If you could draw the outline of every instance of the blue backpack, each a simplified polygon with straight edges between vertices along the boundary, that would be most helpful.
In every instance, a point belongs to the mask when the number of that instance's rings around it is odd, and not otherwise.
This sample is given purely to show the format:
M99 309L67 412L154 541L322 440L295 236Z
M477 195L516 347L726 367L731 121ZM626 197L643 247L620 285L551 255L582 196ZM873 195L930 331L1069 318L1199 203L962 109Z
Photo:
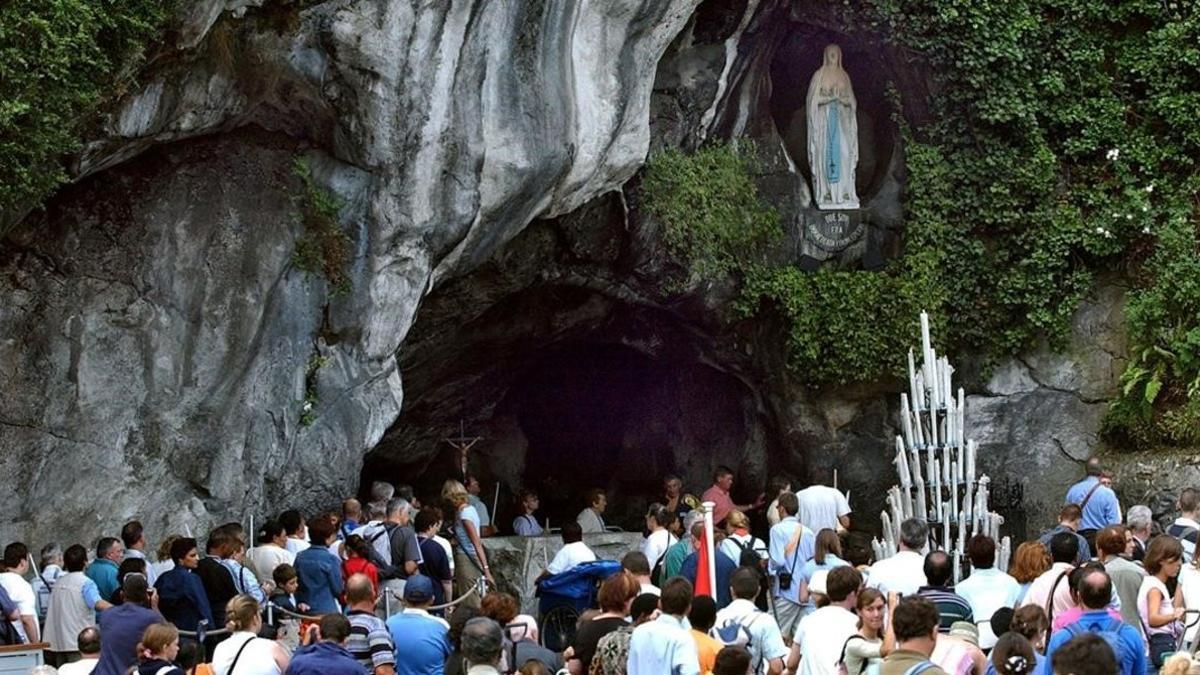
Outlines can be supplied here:
M1121 621L1110 616L1104 625L1094 624L1089 627L1084 627L1079 621L1069 624L1063 628L1071 639L1086 632L1096 634L1107 642L1116 657L1122 672L1127 672L1136 659L1129 651L1130 647L1120 637L1119 631L1125 624Z

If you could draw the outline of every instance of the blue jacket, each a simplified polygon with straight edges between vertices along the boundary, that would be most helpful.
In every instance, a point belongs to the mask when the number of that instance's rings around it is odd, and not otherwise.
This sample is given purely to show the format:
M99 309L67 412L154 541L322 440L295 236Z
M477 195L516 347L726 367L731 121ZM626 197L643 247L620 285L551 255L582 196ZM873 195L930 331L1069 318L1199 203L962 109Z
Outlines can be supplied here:
M737 570L738 564L718 549L715 553L716 563L716 571L717 595L715 599L718 609L726 607L731 601L731 591L730 586L732 574ZM683 561L680 573L695 585L698 565L698 553L694 552Z
M85 575L95 582L102 598L110 602L119 586L118 578L118 565L112 561L104 558L100 558L93 561L86 569Z
M1069 626L1055 632L1047 645L1045 659L1039 675L1053 675L1052 660L1054 652L1077 634L1087 631L1099 633L1111 625L1116 627L1117 638L1123 648L1118 650L1116 655L1120 668L1121 675L1146 675L1148 667L1148 660L1144 650L1144 643L1138 629L1109 616L1107 610L1096 610L1083 613L1073 629Z
M343 582L340 564L337 558L324 547L313 546L297 554L294 565L299 581L299 588L296 594L296 601L309 604L311 614L335 613L339 611L339 605L337 599L343 592Z
M208 631L224 627L214 625L214 618L202 583L199 577L187 568L178 565L160 576L156 582L155 587L159 596L159 608L165 618L181 630L195 631L201 618L208 621Z
M297 650L293 656L286 671L286 675L363 675L364 668L343 646L330 642L323 641Z
M152 624L163 621L163 617L157 612L132 602L127 602L98 613L98 625L103 637L101 647L100 658L92 672L96 675L125 675L130 667L138 662L136 648L146 627Z

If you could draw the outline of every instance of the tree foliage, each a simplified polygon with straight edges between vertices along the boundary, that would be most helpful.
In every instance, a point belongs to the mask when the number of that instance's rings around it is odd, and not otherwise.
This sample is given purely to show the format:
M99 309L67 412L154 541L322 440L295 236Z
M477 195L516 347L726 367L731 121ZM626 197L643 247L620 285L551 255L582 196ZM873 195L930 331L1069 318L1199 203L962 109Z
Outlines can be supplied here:
M788 320L791 366L813 382L860 380L897 372L917 309L929 309L954 349L998 357L1032 347L1045 337L1059 345L1069 332L1071 315L1098 272L1117 269L1135 280L1127 316L1134 354L1108 426L1129 436L1181 439L1180 429L1199 427L1200 281L1197 242L1200 142L1200 4L1173 0L1004 0L868 0L843 4L843 26L867 38L896 42L925 61L933 78L933 122L905 132L908 175L905 253L883 273L822 270L814 274L757 264L755 256L742 265L722 264L743 279L743 312L778 311ZM686 217L669 227L689 228Z
M67 178L62 156L79 148L82 128L95 120L95 113L106 100L111 100L124 91L136 67L155 38L174 0L7 0L0 4L0 214L15 213L38 204Z

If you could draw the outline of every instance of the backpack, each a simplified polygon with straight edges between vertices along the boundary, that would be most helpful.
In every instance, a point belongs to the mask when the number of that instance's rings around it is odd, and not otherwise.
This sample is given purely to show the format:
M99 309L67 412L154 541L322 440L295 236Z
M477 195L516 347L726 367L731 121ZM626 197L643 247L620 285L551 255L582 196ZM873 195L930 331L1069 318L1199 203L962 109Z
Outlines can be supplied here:
M1184 550L1184 562L1190 562L1194 558L1197 542L1200 531L1195 528L1188 526L1173 524L1165 531L1168 535L1180 541Z
M753 537L744 543L733 537L727 539L731 541L739 548L738 567L750 567L760 571L761 565L761 559L757 552L753 549Z
M378 568L387 567L391 567L391 540L390 533L385 524L380 526L378 530L365 540L370 548L370 556L371 562ZM381 555L375 546L375 542L382 537L388 537L387 557Z
M754 642L750 628L765 614L760 611L753 611L753 616L747 624L738 619L728 619L719 627L715 626L709 635L726 646L739 646L744 648L753 655L757 646ZM762 662L762 655L760 652L756 661L750 671L752 673L758 673Z
M1116 657L1119 665L1124 666L1132 663L1136 660L1133 655L1129 653L1124 641L1120 639L1119 631L1121 627L1125 625L1122 621L1108 616L1107 622L1101 626L1085 627L1079 622L1070 623L1062 629L1066 631L1070 640L1086 631L1097 635L1106 641Z

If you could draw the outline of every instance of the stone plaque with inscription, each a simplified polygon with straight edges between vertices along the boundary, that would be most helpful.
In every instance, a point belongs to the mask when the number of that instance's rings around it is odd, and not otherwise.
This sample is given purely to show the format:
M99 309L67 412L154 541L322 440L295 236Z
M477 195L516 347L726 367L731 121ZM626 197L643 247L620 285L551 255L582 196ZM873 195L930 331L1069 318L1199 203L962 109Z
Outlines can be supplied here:
M861 242L864 238L866 219L866 213L859 209L852 210L824 211L809 207L801 210L796 216L794 226L800 254L821 260L845 252Z

